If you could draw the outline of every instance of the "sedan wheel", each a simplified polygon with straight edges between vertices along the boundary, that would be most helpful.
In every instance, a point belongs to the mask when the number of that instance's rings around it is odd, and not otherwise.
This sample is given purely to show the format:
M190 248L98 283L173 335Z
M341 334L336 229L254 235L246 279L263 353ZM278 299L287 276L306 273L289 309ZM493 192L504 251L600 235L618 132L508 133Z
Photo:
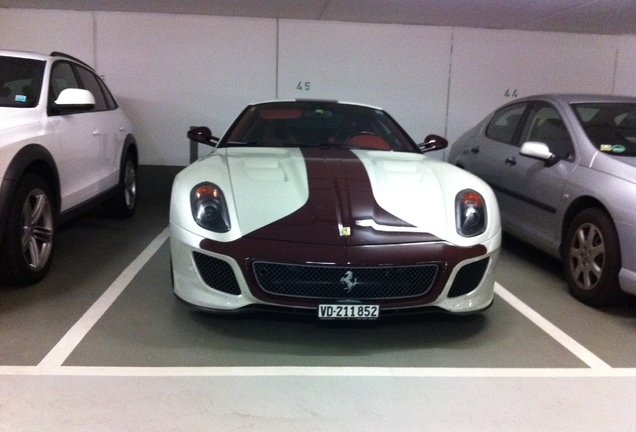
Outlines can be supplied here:
M55 221L50 189L46 183L39 177L28 173L21 179L10 206L0 258L3 269L0 273L0 278L4 283L16 285L27 285L35 283L44 278L50 266L54 244L54 233Z
M566 277L572 294L583 302L595 306L611 304L615 302L620 292L618 281L618 272L620 268L620 249L615 228L609 216L603 210L593 208L584 210L573 221L567 234L564 264Z

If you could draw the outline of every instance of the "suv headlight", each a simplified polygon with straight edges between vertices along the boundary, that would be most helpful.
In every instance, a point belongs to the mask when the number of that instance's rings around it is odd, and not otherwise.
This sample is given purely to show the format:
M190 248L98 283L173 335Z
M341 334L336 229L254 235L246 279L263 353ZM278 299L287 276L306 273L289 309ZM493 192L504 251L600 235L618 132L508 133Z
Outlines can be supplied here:
M461 236L470 237L478 235L484 232L486 228L486 209L485 202L481 194L471 189L466 189L458 193L456 197L456 225L457 231Z
M211 231L222 233L230 231L230 224L228 211L224 196L220 188L214 184L205 182L194 187L191 193L191 207L193 216L198 225Z

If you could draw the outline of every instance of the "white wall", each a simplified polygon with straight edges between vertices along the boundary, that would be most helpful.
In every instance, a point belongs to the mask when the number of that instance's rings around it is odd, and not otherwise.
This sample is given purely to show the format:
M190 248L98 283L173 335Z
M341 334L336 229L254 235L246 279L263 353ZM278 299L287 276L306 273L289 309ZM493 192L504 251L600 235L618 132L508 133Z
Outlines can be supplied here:
M451 28L330 22L282 20L280 24L279 43L278 94L279 98L324 98L367 103L385 108L418 142L424 141L424 133L445 134L446 108L448 89L448 68L451 52Z
M93 28L93 14L89 12L61 11L51 10L32 10L9 9L0 8L0 48L33 51L47 54L53 51L62 51L75 56L87 63L94 66L95 62Z
M184 165L189 161L189 146L185 133L190 125L209 125L218 136L248 102L266 99L306 97L329 98L362 102L386 108L418 142L428 133L445 134L451 142L494 108L512 98L543 92L597 92L636 95L636 37L466 29L460 28L156 14L0 9L0 47L47 52L55 50L65 51L95 66L134 122L143 164Z
M636 95L636 36L622 36L618 38L618 51L615 84L614 92L618 94Z
M207 125L219 136L247 104L255 100L275 98L276 78L276 20L157 14L99 13L96 16L97 58L98 73L103 74L133 121L141 150L141 162L145 164L166 165L185 165L188 161L190 146L185 134L190 126Z

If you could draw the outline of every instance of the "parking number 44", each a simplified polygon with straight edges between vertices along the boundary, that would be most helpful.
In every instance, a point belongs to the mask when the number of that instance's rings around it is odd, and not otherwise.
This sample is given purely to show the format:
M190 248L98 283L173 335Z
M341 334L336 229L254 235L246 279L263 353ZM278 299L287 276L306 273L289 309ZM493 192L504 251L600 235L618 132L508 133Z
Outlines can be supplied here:
M505 93L504 94L505 97L510 98L510 97L514 98L518 97L517 89L506 89Z

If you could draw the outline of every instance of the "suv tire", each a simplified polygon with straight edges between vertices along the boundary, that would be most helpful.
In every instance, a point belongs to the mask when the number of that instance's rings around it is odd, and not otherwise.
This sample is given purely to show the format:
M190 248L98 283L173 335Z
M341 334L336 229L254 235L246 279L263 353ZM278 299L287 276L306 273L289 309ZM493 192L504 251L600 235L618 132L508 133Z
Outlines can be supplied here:
M0 250L0 281L5 284L12 285L29 285L38 282L44 278L50 266L53 253L55 230L55 217L54 204L50 187L42 178L34 174L27 173L22 176L17 186L8 208L8 217L3 238L4 245Z
M132 217L136 209L137 197L137 164L132 152L128 151L120 170L120 179L116 194L112 199L105 203L105 210L110 216L124 218L128 218Z

